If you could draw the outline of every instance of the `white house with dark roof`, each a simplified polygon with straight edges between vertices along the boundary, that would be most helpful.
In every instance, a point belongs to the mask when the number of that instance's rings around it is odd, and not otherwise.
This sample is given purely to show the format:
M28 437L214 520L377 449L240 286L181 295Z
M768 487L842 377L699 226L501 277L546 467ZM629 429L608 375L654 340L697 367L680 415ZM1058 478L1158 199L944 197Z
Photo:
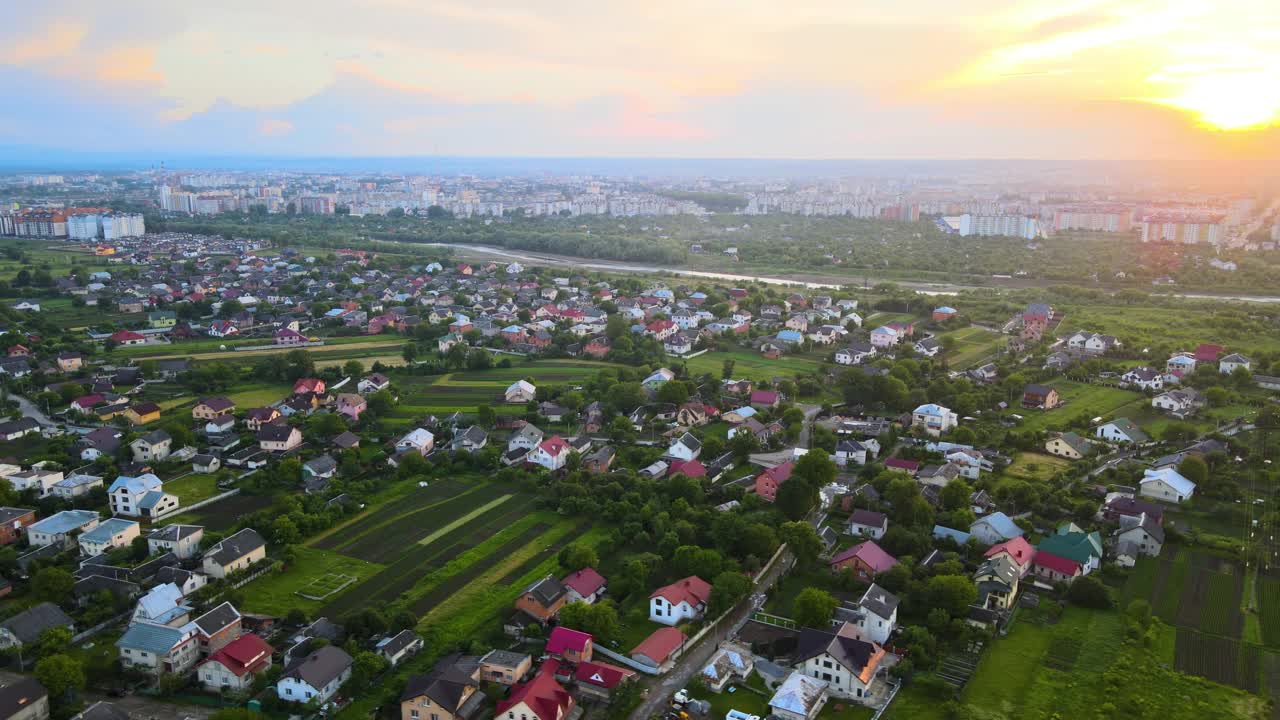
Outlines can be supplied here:
M350 677L352 672L353 659L339 647L332 645L326 645L314 651L304 659L296 663L282 675L276 685L277 697L285 702L306 703L314 700L319 703L327 702Z

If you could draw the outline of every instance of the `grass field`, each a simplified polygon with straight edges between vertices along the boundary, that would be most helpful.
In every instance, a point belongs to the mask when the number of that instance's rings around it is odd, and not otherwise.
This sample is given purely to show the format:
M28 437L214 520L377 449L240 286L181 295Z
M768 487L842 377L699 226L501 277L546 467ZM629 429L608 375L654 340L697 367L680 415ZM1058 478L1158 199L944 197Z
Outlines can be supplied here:
M1014 457L1013 462L1002 471L1007 476L1034 482L1046 482L1072 465L1069 460L1037 452L1021 452Z
M515 381L533 376L538 384L551 386L584 383L601 370L618 367L612 364L580 360L538 360L527 363L517 363L510 368L493 368L486 370L456 372L438 376L397 376L392 379L399 392L401 401L387 418L393 422L407 423L414 419L433 414L474 413L478 406L486 404L502 406L502 393ZM510 406L522 412L524 406Z
M756 381L767 381L778 376L794 377L803 374L821 373L824 366L823 359L815 355L801 355L785 354L776 359L765 358L758 353L748 350L709 352L694 358L682 361L691 375L709 374L717 378L721 377L724 361L730 359L734 361L733 377L737 379L750 379Z
M189 358L199 361L208 360L236 361L241 360L253 360L266 355L273 355L281 353L283 349L272 347L265 347L261 349L238 351L190 351L184 343L158 347L147 348L155 353L136 357L133 359L156 359ZM399 339L387 340L377 336L372 336L379 339L356 343L336 344L304 348L317 362L327 358L356 359L374 355L388 354L388 348L398 348L404 345L404 341Z
M218 494L215 475L194 473L163 483L164 491L178 496L180 507L189 506Z
M1148 402L1141 394L1124 389L1076 382L1059 377L1043 383L1057 390L1064 404L1056 409L1047 411L1016 409L1010 412L1022 415L1024 419L1020 427L1028 430L1065 429L1071 420L1083 417L1087 420L1097 417L1110 419L1127 414L1120 411L1131 406L1137 401Z
M333 552L304 546L295 546L296 560L282 572L268 574L244 586L245 606L248 611L265 613L282 616L295 607L313 614L324 605L325 601L312 600L297 595L298 590L314 586L316 582L338 575L350 576L360 580L376 574L383 566L353 558Z
M952 370L963 370L975 367L992 355L1006 343L1005 337L999 333L977 327L970 327L938 335L939 341L946 337L952 338L956 344L954 349L945 356Z

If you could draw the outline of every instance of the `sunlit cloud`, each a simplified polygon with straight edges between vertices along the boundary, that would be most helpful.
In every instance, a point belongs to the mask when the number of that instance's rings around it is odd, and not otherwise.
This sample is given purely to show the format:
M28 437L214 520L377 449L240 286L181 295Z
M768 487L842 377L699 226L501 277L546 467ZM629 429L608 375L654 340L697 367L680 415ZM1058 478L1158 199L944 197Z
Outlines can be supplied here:
M81 22L58 21L46 28L31 33L0 51L0 62L7 64L20 65L51 60L63 57L77 49L81 44L89 31L89 27Z
M294 125L287 120L272 118L265 118L259 122L257 130L259 135L271 137L286 135L294 130Z

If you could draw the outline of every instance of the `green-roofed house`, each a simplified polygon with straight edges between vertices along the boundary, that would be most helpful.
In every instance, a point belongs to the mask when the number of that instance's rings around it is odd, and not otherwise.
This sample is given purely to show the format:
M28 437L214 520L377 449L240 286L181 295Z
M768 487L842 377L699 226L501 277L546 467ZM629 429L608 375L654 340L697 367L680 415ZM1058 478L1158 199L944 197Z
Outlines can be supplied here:
M1112 421L1099 425L1095 431L1096 437L1114 443L1142 444L1150 441L1150 437L1133 422L1127 418L1118 418Z
M1100 568L1103 551L1103 545L1099 532L1086 532L1073 523L1067 523L1058 527L1055 533L1042 540L1037 547L1038 551L1047 552L1079 563L1083 574L1087 574Z
M175 311L163 310L148 313L148 323L150 328L172 328L176 326L177 318Z
M1046 443L1045 448L1048 453L1056 456L1074 460L1082 459L1093 451L1093 443L1087 439L1073 432L1064 432L1051 437Z

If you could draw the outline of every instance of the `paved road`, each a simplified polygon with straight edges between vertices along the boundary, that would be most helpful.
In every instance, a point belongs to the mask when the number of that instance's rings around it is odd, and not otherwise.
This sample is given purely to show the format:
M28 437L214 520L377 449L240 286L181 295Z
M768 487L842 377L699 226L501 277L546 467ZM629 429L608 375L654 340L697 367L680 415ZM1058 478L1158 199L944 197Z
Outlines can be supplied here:
M9 395L17 404L24 417L29 417L35 419L37 423L43 426L51 426L55 424L51 419L32 402L20 395L14 394Z
M804 413L804 421L802 424L802 429L799 435L797 447L806 449L810 448L810 441L811 429L815 419L821 410L821 405L797 405Z
M648 695L638 708L629 716L629 720L645 720L663 713L675 692L687 686L696 673L700 672L718 648L720 642L738 631L752 615L763 605L766 593L795 562L788 550L757 584L752 595L742 601L732 614L707 635L695 646L685 652L670 671L649 688Z

